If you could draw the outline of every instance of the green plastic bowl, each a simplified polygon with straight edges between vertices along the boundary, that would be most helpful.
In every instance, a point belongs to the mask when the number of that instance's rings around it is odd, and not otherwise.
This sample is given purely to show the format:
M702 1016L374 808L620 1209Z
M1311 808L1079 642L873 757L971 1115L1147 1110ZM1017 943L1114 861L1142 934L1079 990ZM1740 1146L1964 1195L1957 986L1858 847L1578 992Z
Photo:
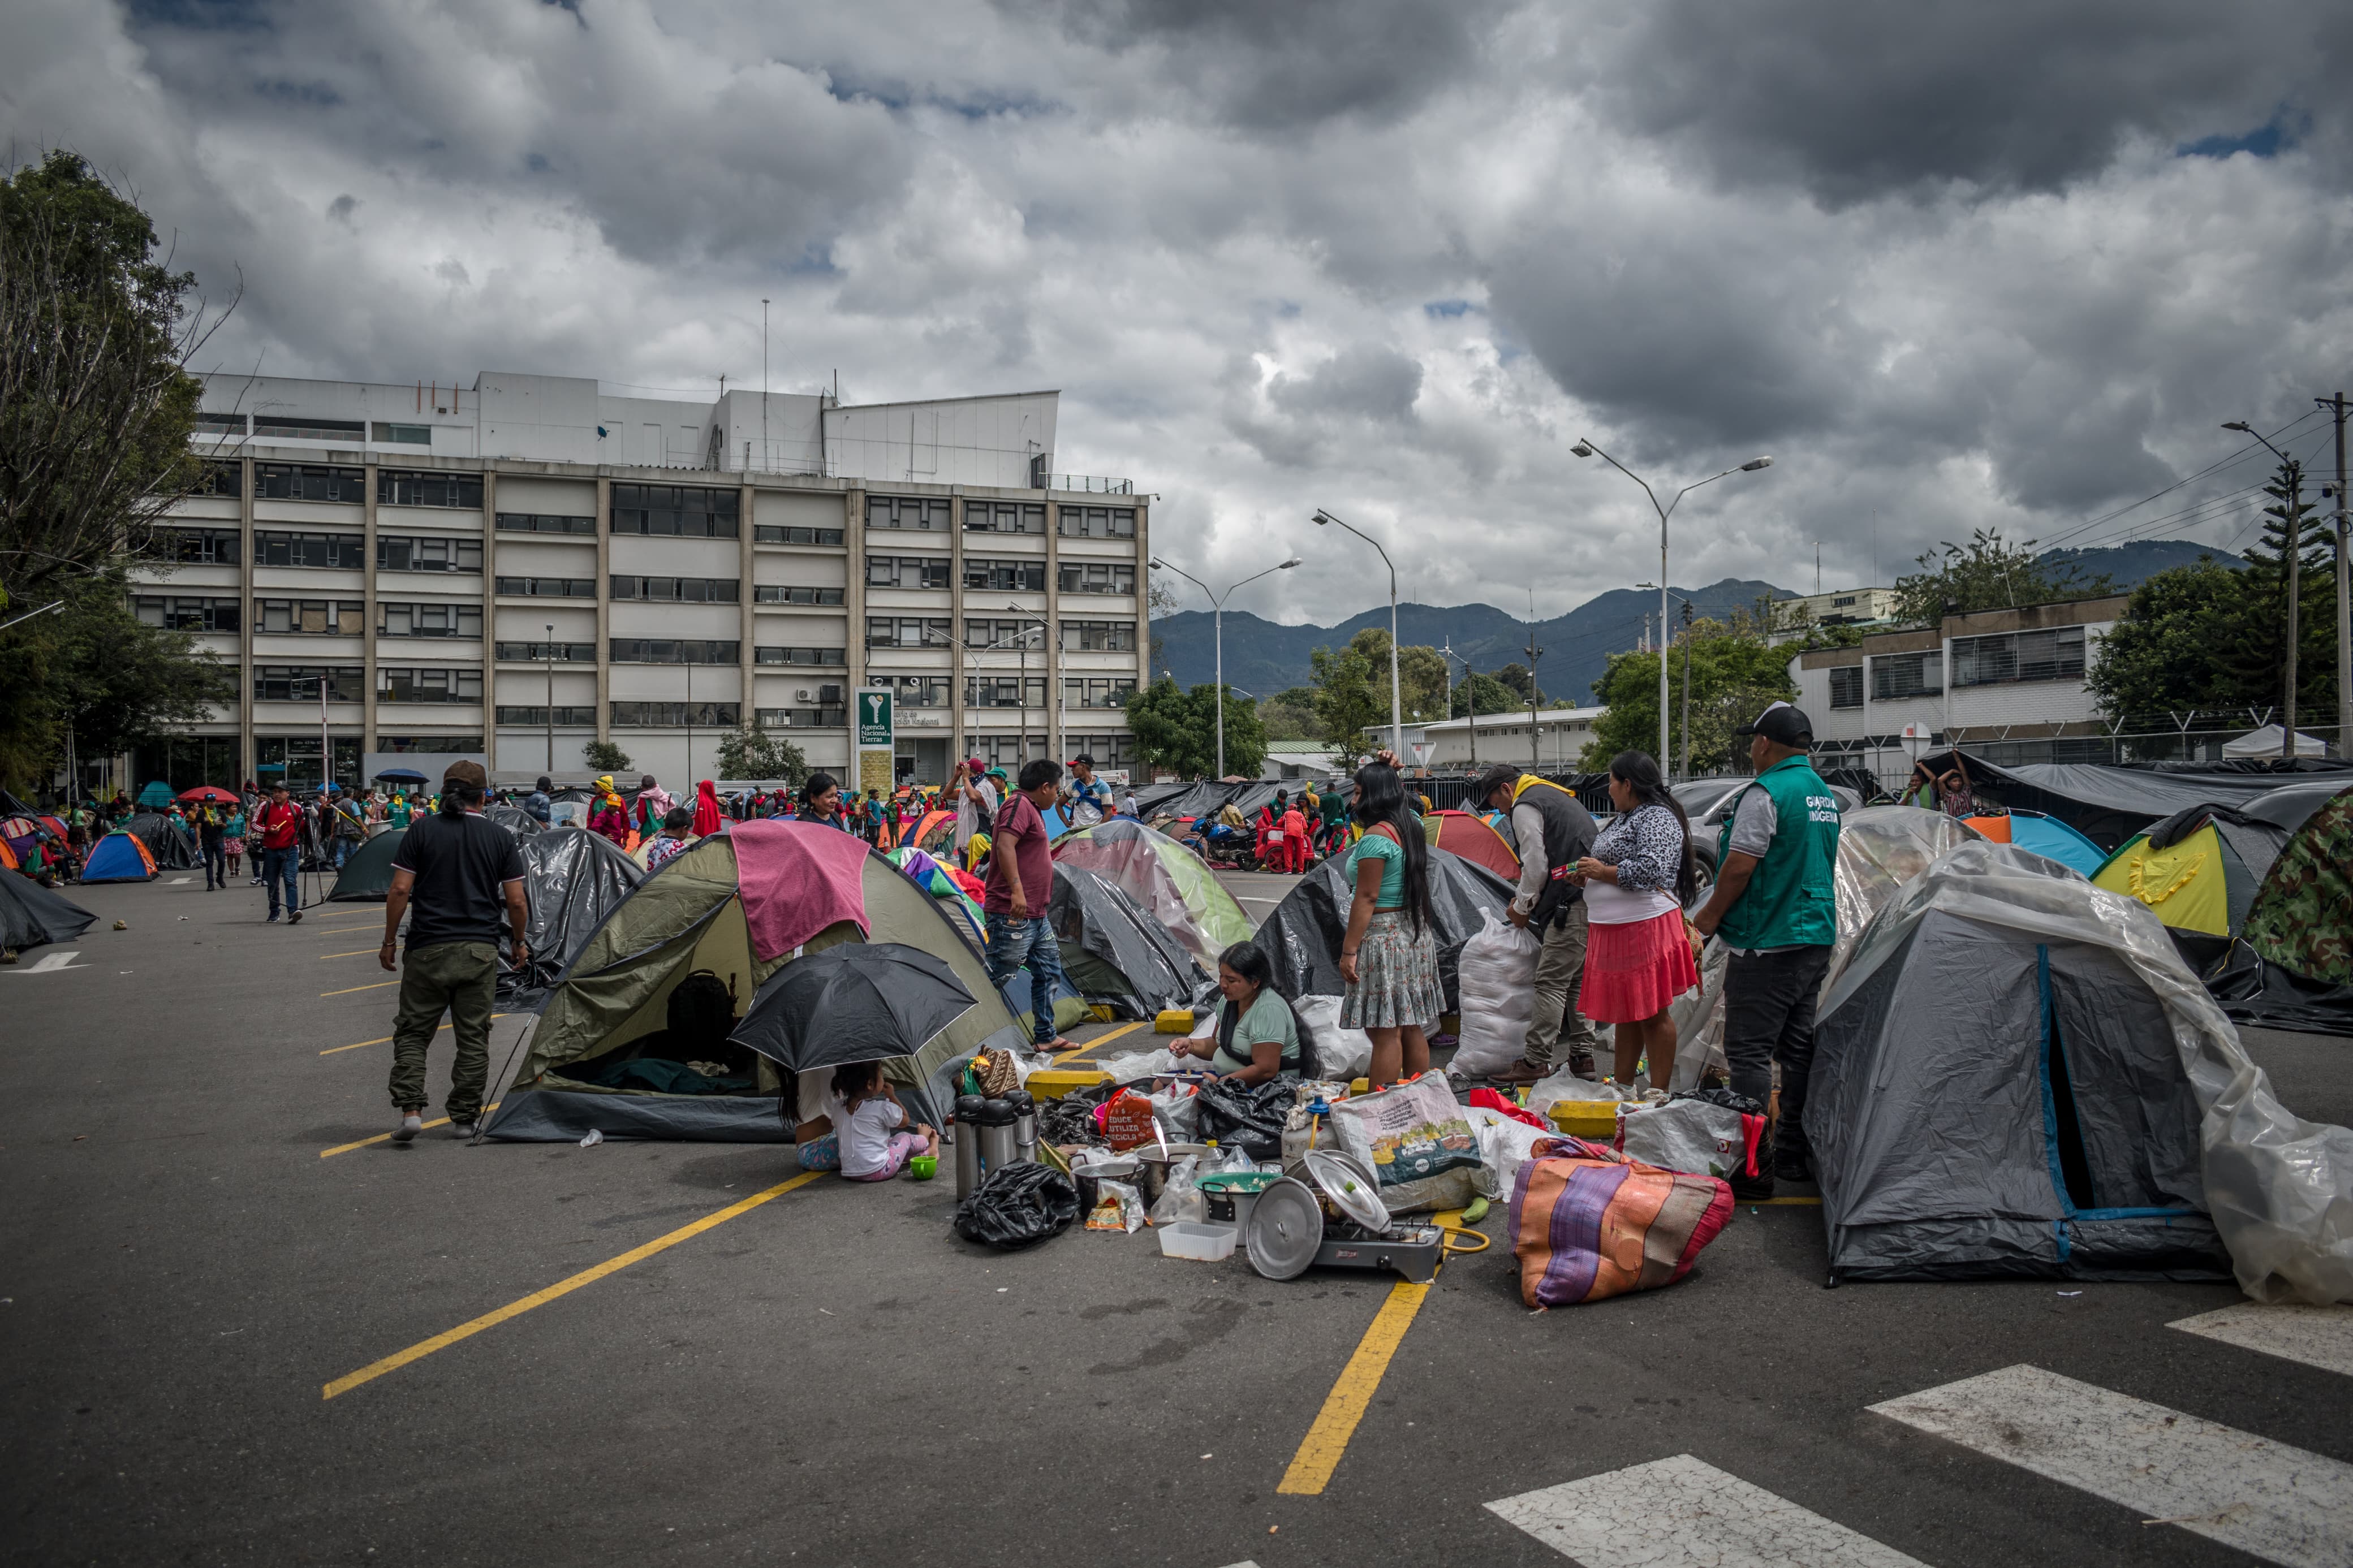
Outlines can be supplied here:
M917 1181L931 1181L936 1176L937 1155L915 1155L909 1158L908 1166Z

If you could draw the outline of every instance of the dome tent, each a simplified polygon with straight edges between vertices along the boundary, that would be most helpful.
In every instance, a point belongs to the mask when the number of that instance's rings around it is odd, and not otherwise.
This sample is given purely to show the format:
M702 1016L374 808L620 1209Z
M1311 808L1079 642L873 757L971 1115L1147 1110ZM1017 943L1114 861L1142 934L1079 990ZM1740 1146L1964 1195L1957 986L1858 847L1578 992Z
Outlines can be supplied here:
M2353 1037L2353 789L2344 789L2306 817L2274 862L2253 900L2231 951L2205 975L2208 984L2234 1021Z
M132 816L121 828L141 839L159 869L191 870L200 868L195 850L185 828L176 819L162 813L141 811Z
M2288 835L2279 827L2224 805L2208 803L2184 808L2132 836L2092 874L2094 885L2134 899L2151 909L2170 931L2187 962L2201 971L2221 958L2243 922L2255 892Z
M1063 970L1081 996L1089 1004L1100 1004L1130 1019L1152 1019L1162 1010L1207 1006L1214 998L1212 974L1167 929L1111 880L1083 867L1057 863L1053 868L1053 889L1049 913ZM1027 979L1018 975L1010 990L1027 994Z
M11 952L45 944L77 940L98 917L26 876L0 874L0 949Z
M1167 835L1132 819L1115 818L1065 835L1052 848L1055 861L1094 872L1115 885L1140 908L1154 917L1212 973L1219 952L1253 935L1254 925L1198 856Z
M394 871L393 858L408 832L406 827L391 829L365 841L347 858L324 901L383 901L387 898Z
M798 956L845 942L890 942L921 949L944 961L980 1002L916 1056L892 1059L884 1069L912 1117L941 1124L955 1069L977 1048L1020 1047L1025 1040L988 984L985 965L932 897L861 841L830 828L769 819L694 842L617 903L580 948L543 1004L513 1083L484 1130L491 1139L574 1142L594 1129L607 1137L723 1142L790 1142L795 1121L791 1089L764 1066L745 1084L711 1092L663 1092L647 1089L598 1082L642 1060L652 1069L683 1067L662 1055L670 994L689 974L707 970L733 987L739 1016L765 980ZM679 1082L699 1091L725 1081L688 1073Z
M85 883L129 881L152 881L159 872L156 860L142 840L128 831L117 830L103 837L90 852L79 879Z
M1516 880L1522 867L1515 848L1482 817L1465 811L1438 810L1422 817L1427 842L1480 865L1504 878Z
M2064 1278L2205 1278L2228 1270L2256 1300L2353 1300L2353 1237L2337 1218L2353 1205L2353 1131L2300 1121L2280 1106L2228 1023L2145 905L2084 882L2042 857L1989 843L1966 843L1904 886L1865 932L1823 1009L1804 1120L1817 1159L1833 1276L1852 1279Z
M1343 995L1345 988L1337 960L1355 892L1345 872L1345 857L1335 855L1304 875L1268 918L1255 940L1271 960L1275 989L1289 999L1312 994ZM1482 931L1487 914L1501 916L1511 900L1514 886L1482 868L1440 848L1428 852L1428 882L1434 916L1439 974L1446 1012L1452 1013L1459 1005L1458 961L1463 942Z

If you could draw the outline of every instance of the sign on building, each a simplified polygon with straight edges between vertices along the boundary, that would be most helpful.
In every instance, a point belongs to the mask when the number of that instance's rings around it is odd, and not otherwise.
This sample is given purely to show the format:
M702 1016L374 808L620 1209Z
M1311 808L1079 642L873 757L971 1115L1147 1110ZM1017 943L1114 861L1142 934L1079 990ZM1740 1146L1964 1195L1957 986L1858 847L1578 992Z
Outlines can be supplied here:
M857 705L854 742L857 764L855 775L857 791L877 790L887 795L894 786L893 760L895 747L894 691L887 688L860 688L856 693Z

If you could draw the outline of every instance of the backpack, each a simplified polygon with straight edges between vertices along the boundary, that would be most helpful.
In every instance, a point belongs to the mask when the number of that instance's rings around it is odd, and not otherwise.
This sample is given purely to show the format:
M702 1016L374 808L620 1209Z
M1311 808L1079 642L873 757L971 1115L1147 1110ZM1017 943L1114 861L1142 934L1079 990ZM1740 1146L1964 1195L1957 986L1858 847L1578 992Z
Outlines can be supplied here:
M723 981L710 969L698 969L681 981L666 999L669 1055L675 1060L727 1060L727 1040L735 1021L735 996L733 984Z

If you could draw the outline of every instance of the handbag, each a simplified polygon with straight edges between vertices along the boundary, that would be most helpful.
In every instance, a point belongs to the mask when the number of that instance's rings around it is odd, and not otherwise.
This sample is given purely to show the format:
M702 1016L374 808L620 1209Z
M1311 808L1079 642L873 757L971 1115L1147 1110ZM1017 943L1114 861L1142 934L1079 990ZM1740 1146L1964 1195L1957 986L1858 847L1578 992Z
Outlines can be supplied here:
M1001 1099L1021 1086L1020 1075L1009 1051L985 1051L976 1055L973 1065L980 1092L985 1098Z
M1508 1213L1508 1233L1520 1268L1523 1300L1531 1308L1579 1304L1672 1284L1689 1272L1700 1250L1718 1235L1733 1211L1730 1185L1715 1177L1671 1172L1624 1159L1606 1148L1572 1138L1536 1141L1514 1180Z

